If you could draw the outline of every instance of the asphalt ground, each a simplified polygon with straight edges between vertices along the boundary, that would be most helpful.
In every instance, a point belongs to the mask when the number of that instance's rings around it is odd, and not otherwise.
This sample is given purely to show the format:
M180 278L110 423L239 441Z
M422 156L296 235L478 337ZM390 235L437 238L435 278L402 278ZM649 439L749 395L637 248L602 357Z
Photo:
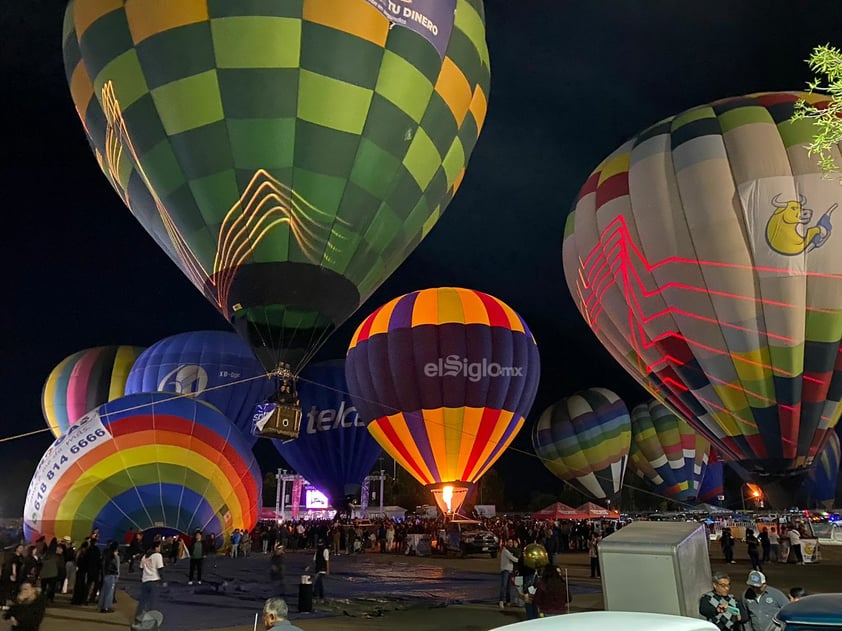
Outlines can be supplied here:
M483 631L524 619L522 608L498 609L499 560L486 557L451 558L372 553L333 557L330 576L325 583L326 601L315 603L313 613L297 612L299 578L312 563L312 552L292 552L287 555L284 594L290 606L290 619L305 631L391 630L398 628L410 631L441 631L446 630ZM253 629L255 614L259 612L265 599L280 592L280 586L269 584L269 558L259 553L246 559L219 559L215 569L212 561L207 565L203 585L187 586L187 560L165 569L166 588L161 592L160 607L165 616L165 631L245 631ZM70 607L69 596L58 595L56 605L50 608L40 631L105 631L129 629L140 587L137 573L126 575L124 564L114 614L100 614L94 606ZM763 568L769 584L786 591L796 585L811 593L840 591L839 575L842 568L842 546L823 546L821 563L802 566L769 563ZM573 597L571 611L602 610L603 606L600 580L589 578L589 561L585 553L571 553L558 556L557 563L568 570ZM711 546L711 569L727 571L736 585L742 584L751 569L743 546L737 548L737 564L725 564L717 544Z

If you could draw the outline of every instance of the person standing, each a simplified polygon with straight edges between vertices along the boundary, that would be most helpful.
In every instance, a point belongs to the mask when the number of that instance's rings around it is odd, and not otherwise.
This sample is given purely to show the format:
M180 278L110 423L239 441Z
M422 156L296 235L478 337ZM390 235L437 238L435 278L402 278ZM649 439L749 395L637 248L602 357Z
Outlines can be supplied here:
M41 591L45 599L49 603L54 602L57 583L59 575L59 562L63 563L63 558L60 559L57 553L57 544L56 539L53 539L48 548L45 549L41 558L41 570L39 576L41 583Z
M699 614L714 625L721 631L739 631L748 620L748 614L742 602L731 593L731 580L729 574L722 572L715 572L712 577L713 589L700 596L699 607Z
M775 529L769 531L768 535L770 550L770 560L779 561L780 557L780 539L778 534Z
M790 544L790 549L794 554L796 563L799 565L804 565L803 557L801 547L801 534L799 528L795 526L787 532Z
M499 606L501 610L506 606L511 604L511 576L514 569L514 564L518 562L518 557L512 552L515 548L515 543L510 538L500 552L500 579Z
M194 571L198 585L202 585L202 577L203 561L206 556L206 548L205 543L202 538L202 532L196 531L189 553L189 566L188 585L193 585Z
M314 597L324 600L324 579L329 573L329 563L330 553L329 549L326 545L324 540L319 538L314 558L316 577L314 584Z
M102 554L98 546L98 530L94 530L90 536L90 545L88 549L86 560L86 566L88 589L87 603L92 604L96 603L98 598L102 583L102 576L101 572L102 564Z
M542 616L551 616L569 613L570 594L567 583L562 574L561 568L548 564L544 569L533 599L534 604Z
M231 553L230 551L231 558L237 558L239 551L239 547L242 537L240 533L239 529L235 529L232 534L230 539L231 541Z
M752 570L762 571L762 568L759 553L759 549L760 543L758 539L755 535L753 529L746 529L746 540L748 555L752 565Z
M152 547L148 549L140 561L142 588L135 615L135 619L139 621L144 612L154 610L157 606L158 591L162 583L162 578L161 571L164 567L163 557L161 553L161 546L160 542L154 542Z
M770 561L771 544L770 539L768 528L763 527L758 537L760 544L762 552L762 562L766 563Z
M14 602L17 598L23 564L23 559L24 545L17 545L13 554L7 556L2 568L2 574L0 574L0 586L2 586L2 593L0 593L0 605L10 604Z
M76 577L76 552L71 537L65 536L62 540L64 549L65 579L62 588L62 594L68 593L68 591L72 592Z
M724 556L725 562L733 564L736 563L733 558L734 542L730 528L724 528L721 533L720 545Z
M598 553L598 546L602 539L602 536L595 532L591 537L589 542L588 551L590 562L590 578L594 578L601 577Z
M128 572L131 573L134 571L134 567L141 557L143 549L142 545L143 541L142 538L143 536L141 532L137 532L130 543L128 550Z
M388 523L386 530L386 543L387 551L391 553L394 551L395 532L395 528L394 523L390 520Z
M212 557L213 561L213 569L217 569L217 541L215 533L211 532L205 542L205 550L206 554Z
M284 569L285 553L284 547L277 543L274 548L272 556L270 558L270 579L272 583L277 583L279 587L278 595L284 596L285 589L284 586L284 579L285 573Z
M120 567L119 546L117 541L110 541L103 555L102 572L103 580L99 600L99 611L102 613L112 613Z
M767 585L765 575L759 571L751 571L748 576L747 582L748 588L745 592L743 598L748 611L751 628L757 630L766 630L770 625L776 613L789 602L789 598L781 591Z
M71 604L77 605L81 605L85 603L85 596L87 595L88 583L87 579L88 573L88 553L90 546L90 540L86 539L81 544L75 558L75 579L73 588Z
M288 607L285 601L281 598L274 597L268 599L265 603L263 609L263 623L266 631L304 631L299 627L291 624L287 617L288 615Z

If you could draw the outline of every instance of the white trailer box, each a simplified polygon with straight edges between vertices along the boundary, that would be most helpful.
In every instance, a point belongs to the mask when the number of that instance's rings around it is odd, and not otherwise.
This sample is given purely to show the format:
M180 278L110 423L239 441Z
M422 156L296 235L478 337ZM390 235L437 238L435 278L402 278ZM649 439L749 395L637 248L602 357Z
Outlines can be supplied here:
M474 509L480 518L492 518L496 517L496 505L490 505L478 504L474 506Z
M711 589L711 573L708 549L708 539L704 524L695 523L641 522L633 523L606 537L599 545L599 561L601 570L605 609L611 611L629 611L670 614L699 618L698 605L701 595Z

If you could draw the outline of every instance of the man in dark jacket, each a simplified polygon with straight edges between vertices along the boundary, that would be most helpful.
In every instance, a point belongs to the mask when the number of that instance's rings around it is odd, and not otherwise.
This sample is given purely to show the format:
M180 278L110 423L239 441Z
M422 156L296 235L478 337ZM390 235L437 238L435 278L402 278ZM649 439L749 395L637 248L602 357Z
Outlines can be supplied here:
M0 604L12 603L16 600L18 592L19 585L22 579L23 558L24 546L18 545L13 554L8 555L3 564L0 576Z
M98 530L95 530L90 536L90 545L87 553L86 562L87 581L89 590L87 602L91 604L97 603L100 590L102 586L102 553L98 546Z

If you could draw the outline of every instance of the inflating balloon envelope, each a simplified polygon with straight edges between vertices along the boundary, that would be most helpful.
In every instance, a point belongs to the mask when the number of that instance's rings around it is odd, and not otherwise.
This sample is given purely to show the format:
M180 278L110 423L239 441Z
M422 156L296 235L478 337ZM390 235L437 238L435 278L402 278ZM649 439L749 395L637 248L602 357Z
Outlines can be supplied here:
M49 448L40 461L28 490L24 511L24 528L28 540L68 536L78 542L99 528L101 541L122 540L127 531L172 530L191 535L197 530L228 538L235 528L251 529L256 523L261 502L262 476L247 441L239 431L215 408L206 403L166 393L128 395L92 410Z
M167 255L246 340L267 371L276 373L282 382L268 415L257 420L293 438L301 421L294 378L333 331L353 313L400 264L436 223L459 187L486 114L490 74L482 0L415 0L411 12L420 19L398 23L383 3L360 0L296 0L280 3L259 3L243 0L181 2L72 0L66 11L63 43L66 72L71 95L101 169L128 208Z
M821 106L827 97L795 93L765 93L722 100L684 112L650 127L609 155L587 180L568 219L563 240L563 259L568 288L587 323L616 360L658 399L678 413L714 444L726 460L741 462L759 475L787 476L810 467L842 412L842 248L833 226L842 191L836 179L823 179L816 159L805 150L815 131L809 121L790 122L794 104L801 97Z

